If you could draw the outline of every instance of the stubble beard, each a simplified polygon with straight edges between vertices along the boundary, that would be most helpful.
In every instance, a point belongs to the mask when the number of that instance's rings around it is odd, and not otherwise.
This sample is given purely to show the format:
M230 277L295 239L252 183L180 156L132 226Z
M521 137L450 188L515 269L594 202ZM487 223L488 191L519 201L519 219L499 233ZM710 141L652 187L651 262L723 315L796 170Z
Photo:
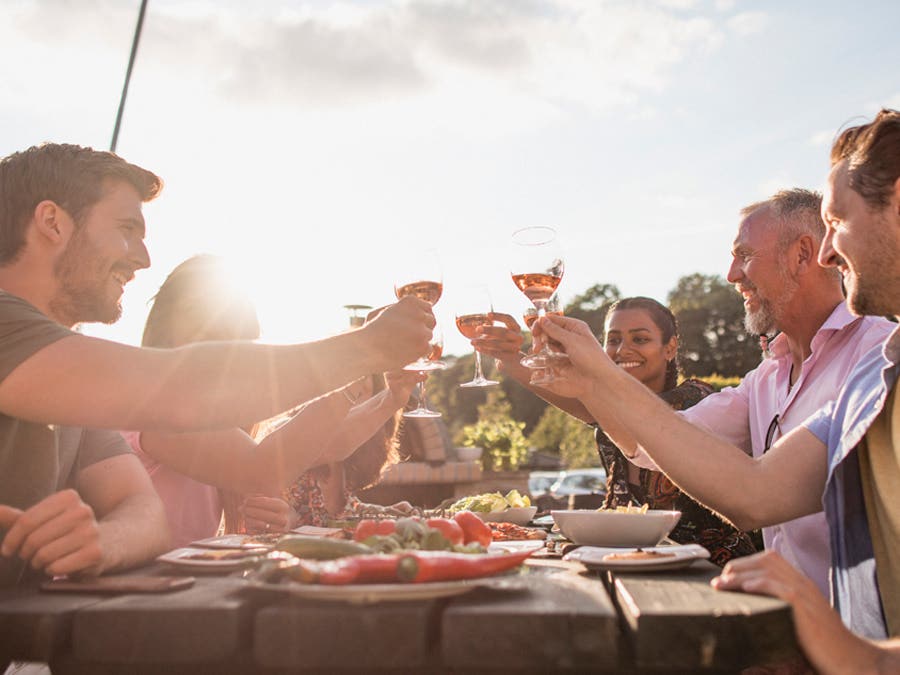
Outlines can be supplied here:
M94 322L109 324L115 323L122 315L121 299L111 300L108 295L109 272L102 269L102 260L84 233L80 230L70 242L55 265L54 272L59 284L58 294L49 303L51 312L66 325L73 326L79 323Z

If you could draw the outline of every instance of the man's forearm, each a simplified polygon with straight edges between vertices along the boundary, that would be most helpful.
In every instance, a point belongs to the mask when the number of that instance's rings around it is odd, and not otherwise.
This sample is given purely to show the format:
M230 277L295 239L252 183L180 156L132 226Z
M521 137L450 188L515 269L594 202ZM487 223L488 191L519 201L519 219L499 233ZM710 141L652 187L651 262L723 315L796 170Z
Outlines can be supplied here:
M804 500L792 497L779 498L780 491L790 495L800 490L791 477L769 470L737 448L687 422L637 380L612 368L598 372L599 378L590 395L582 400L604 429L625 429L667 475L684 491L708 507L724 515L741 529L749 529L784 521L798 516L782 517L800 508L799 501L803 502L801 516L816 511L814 504L821 494L821 490L816 494L815 485L818 475L809 474L809 483L802 486ZM805 498L814 493L817 499Z
M126 569L148 562L171 547L171 538L165 513L162 504L156 495L136 494L125 498L112 510L98 521L102 554L101 573Z
M372 438L394 414L398 408L393 401L390 390L386 389L360 405L353 408L338 432L332 439L321 458L325 463L342 461L348 457L365 442Z

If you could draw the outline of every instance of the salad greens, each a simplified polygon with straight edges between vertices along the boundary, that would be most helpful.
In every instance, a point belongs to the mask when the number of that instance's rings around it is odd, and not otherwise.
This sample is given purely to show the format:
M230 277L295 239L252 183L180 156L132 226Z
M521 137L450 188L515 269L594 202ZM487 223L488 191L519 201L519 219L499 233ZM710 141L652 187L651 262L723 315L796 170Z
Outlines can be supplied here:
M461 498L452 504L448 510L452 513L465 510L487 513L504 511L509 508L519 508L531 506L530 498L526 495L522 495L518 490L512 489L504 496L500 492L486 493Z

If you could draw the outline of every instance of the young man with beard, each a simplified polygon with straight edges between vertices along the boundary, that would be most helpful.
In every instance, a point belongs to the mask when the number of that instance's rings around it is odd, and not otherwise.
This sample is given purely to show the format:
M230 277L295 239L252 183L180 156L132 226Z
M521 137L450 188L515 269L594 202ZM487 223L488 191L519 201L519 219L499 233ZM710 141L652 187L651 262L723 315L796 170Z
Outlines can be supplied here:
M843 625L814 586L773 551L729 562L715 586L775 595L792 603L799 640L814 667L820 672L900 672L900 640L874 642L880 638L900 636L900 514L900 401L895 387L900 371L900 329L895 329L884 345L870 350L849 375L836 399L773 445L762 457L752 459L731 444L686 422L640 388L609 360L584 322L553 316L541 320L539 330L563 344L571 362L549 386L559 395L577 397L600 421L616 420L681 488L742 527L769 525L826 509L832 554L832 599ZM900 319L900 112L883 109L873 122L844 131L834 144L822 212L827 231L817 256L821 266L838 268L843 277L851 310L856 314L892 315Z
M727 278L745 299L745 325L749 334L774 336L768 346L769 357L743 378L740 385L711 395L679 414L694 424L729 441L753 457L760 457L776 439L799 425L809 416L834 397L853 367L870 348L885 341L894 324L877 317L853 317L844 301L838 272L819 266L815 258L826 231L820 215L822 196L809 190L790 189L743 208ZM829 536L824 514L820 513L762 528L766 548L777 551L815 582L823 594L828 594L830 558ZM519 364L521 332L504 328L487 328L475 343L479 350L500 360L503 371L527 386L530 371ZM638 467L658 469L646 453L636 453L635 441L628 430L612 423L600 425ZM591 423L595 418L576 401L555 399L539 387L529 387L563 409Z
M0 159L0 537L0 587L12 586L35 571L43 575L96 574L137 564L164 550L168 543L164 512L143 468L118 433L94 429L201 430L251 425L371 373L402 367L427 351L434 320L429 304L409 297L389 307L360 329L310 344L276 346L239 342L202 343L172 350L136 348L85 336L71 329L82 321L114 322L119 316L122 292L137 270L149 267L142 203L156 197L162 185L159 177L110 153L72 145L46 144ZM310 446L328 443L338 424L322 423L309 431ZM336 395L330 412L335 422L344 418L352 403Z

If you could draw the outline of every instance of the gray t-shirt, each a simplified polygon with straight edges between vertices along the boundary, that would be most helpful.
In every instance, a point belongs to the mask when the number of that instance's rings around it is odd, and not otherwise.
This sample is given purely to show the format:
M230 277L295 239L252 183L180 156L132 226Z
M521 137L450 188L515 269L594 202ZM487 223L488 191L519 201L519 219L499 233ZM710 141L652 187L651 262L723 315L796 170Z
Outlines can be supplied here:
M130 448L117 431L94 430L32 422L8 416L0 412L0 503L25 510L58 490L75 486L78 472L83 468L108 458L130 452ZM24 300L0 291L0 381L36 352L60 339L74 335L72 331L54 322ZM0 557L0 588L16 585L24 568L19 560Z

